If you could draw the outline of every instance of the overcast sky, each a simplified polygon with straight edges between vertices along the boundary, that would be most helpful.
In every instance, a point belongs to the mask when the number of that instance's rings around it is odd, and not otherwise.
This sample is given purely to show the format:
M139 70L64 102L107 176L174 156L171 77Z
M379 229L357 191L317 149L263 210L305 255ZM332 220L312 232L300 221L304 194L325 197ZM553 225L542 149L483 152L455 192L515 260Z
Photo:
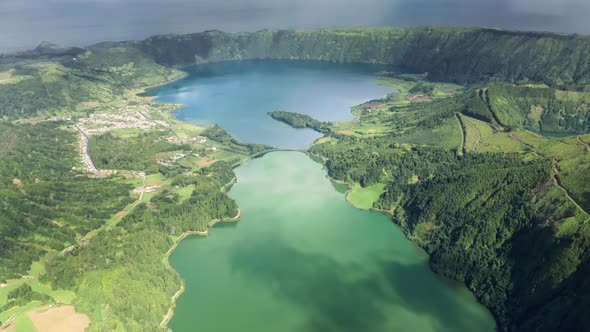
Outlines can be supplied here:
M231 32L242 31L254 31L266 28L305 28L355 26L473 25L528 30L536 30L590 34L590 0L291 0L287 1L277 0L0 0L0 50L33 48L41 41L46 40L67 45L83 46L105 40L142 39L153 34L184 33L215 29Z

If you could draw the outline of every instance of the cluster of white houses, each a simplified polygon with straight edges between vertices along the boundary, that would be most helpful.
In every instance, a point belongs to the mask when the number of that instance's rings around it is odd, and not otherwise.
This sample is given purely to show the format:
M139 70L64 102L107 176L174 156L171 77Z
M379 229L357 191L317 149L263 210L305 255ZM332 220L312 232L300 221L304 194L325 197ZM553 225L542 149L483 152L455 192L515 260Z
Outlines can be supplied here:
M86 134L89 135L108 132L114 130L132 129L141 130L147 130L158 127L163 128L170 127L167 122L160 120L154 120L150 119L141 111L132 111L122 110L121 112L115 113L96 113L89 115L89 117L80 119L77 127Z

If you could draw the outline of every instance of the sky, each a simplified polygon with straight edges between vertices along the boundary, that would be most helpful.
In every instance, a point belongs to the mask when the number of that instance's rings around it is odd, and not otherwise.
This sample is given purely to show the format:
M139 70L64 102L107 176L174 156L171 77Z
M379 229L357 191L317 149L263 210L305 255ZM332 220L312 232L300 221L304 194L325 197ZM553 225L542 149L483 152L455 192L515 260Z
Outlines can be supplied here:
M279 0L0 0L0 51L29 49L34 47L44 40L70 46L84 46L103 41L142 39L155 34L188 33L216 29L229 32L255 31L267 28L278 29L368 26L415 26L419 25L480 26L527 30L590 34L590 0L291 0L287 1Z

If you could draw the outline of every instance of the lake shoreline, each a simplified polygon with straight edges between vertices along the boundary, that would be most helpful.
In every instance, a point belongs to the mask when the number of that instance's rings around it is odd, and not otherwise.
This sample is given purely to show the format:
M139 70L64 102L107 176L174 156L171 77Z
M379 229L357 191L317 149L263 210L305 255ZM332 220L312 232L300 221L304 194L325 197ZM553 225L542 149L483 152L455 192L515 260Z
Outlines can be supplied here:
M208 236L211 229L218 223L231 222L236 222L240 220L241 216L241 211L238 207L236 216L229 218L219 218L211 220L207 225L207 229L203 231L187 231L181 234L167 252L164 258L164 263L167 269L178 275L181 281L181 287L172 297L170 306L160 325L161 328L165 328L172 318L174 314L174 310L176 307L176 302L184 292L186 287L184 279L180 275L171 265L169 261L170 256L171 256L184 239L193 236ZM225 185L232 185L236 178Z
M349 204L355 208L362 210L369 211L383 212L383 213L387 214L393 218L395 215L392 210L372 208L367 209L358 206L351 201L349 197L350 192L353 190L353 183L341 180L336 179L330 176L327 171L326 163L327 159L322 156L314 154L310 152L305 153L316 158L322 160L322 165L326 172L326 176L329 180L334 182L340 184L346 185L348 188L346 192L344 193L345 199Z
M180 235L166 253L164 259L164 264L167 269L171 271L179 277L181 281L181 287L172 297L170 306L160 325L161 328L165 328L174 315L174 311L178 298L185 292L185 283L182 277L171 265L169 259L170 257L183 240L191 236L208 236L210 231L216 224L226 222L238 222L241 218L242 211L238 206L236 216L233 217L212 219L207 225L207 229L203 231L186 231ZM234 176L230 181L220 188L220 191L227 195L227 189L237 182L237 177Z
M496 324L496 331L498 331L497 318L490 309L481 302L480 299L475 296L474 290L468 287L466 283L444 275L435 270L430 263L430 253L413 238L409 236L408 230L400 225L395 219L395 214L393 210L381 209L373 208L367 209L357 206L350 200L349 195L353 188L353 184L347 181L339 180L330 176L327 171L326 162L328 159L322 156L307 152L308 155L317 158L321 161L323 167L326 172L326 176L329 180L339 184L345 184L348 188L345 194L345 199L348 204L357 209L367 211L373 211L382 213L388 216L393 224L401 230L407 240L426 255L428 261L428 265L430 269L434 274L442 279L465 287L474 298L478 304L482 306L489 314L493 319Z
M353 188L353 184L349 182L333 178L327 173L327 169L325 164L326 158L312 153L310 151L282 149L278 149L263 152L259 155L246 159L234 167L234 169L243 165L248 161L265 155L274 152L298 152L303 153L310 157L315 157L321 160L322 166L328 180L340 184L347 185L348 189L344 194L346 202L355 209L378 212L387 215L392 223L401 230L407 240L426 255L430 269L434 274L443 280L465 287L475 299L477 303L483 307L493 318L496 323L496 318L487 306L483 305L474 295L473 290L467 287L465 283L459 281L445 276L435 271L430 264L430 255L425 249L412 239L408 235L407 231L392 219L396 216L391 210L373 208L367 209L356 206L349 198L349 194ZM188 231L181 234L176 240L165 256L164 261L165 266L179 277L181 281L181 287L172 297L170 306L159 327L164 329L170 322L174 315L177 301L186 289L185 282L181 275L170 265L169 258L184 239L195 235L207 237L214 226L219 223L226 222L238 222L241 218L241 209L238 207L236 216L229 218L219 218L211 220L207 225L207 229L203 231ZM237 182L237 176L230 181L219 190L225 193L226 189Z
M357 209L367 211L373 211L387 214L390 219L404 234L405 238L422 250L427 256L430 263L430 256L420 245L409 238L406 230L394 220L395 216L394 211L383 209L370 208L368 209L357 206L351 201L349 195L353 188L353 184L349 182L335 179L328 175L326 164L326 158L309 152L309 148L318 140L325 137L325 132L323 136L315 140L305 149L272 149L249 156L245 159L233 165L231 169L235 169L245 164L252 159L258 158L270 153L284 151L301 152L311 157L315 157L321 160L322 166L326 172L326 177L333 182L347 185L348 188L344 195L347 203L351 206ZM231 218L213 219L207 225L207 229L203 231L188 231L180 235L166 254L164 258L164 263L168 269L180 277L181 283L180 289L173 295L170 306L159 327L164 329L170 322L175 312L176 305L178 300L185 290L185 281L179 273L170 265L169 258L184 239L192 235L208 236L211 229L216 224L220 222L235 222L241 219L241 211L238 206L237 216ZM157 85L162 86L185 78L191 74L179 68L185 75L170 82ZM221 191L225 192L225 190L238 180L234 177L231 181L222 187ZM476 297L477 302L491 314L495 323L495 318L489 309L480 302ZM466 287L465 283L457 282L468 290L473 295L472 290ZM431 271L440 277L445 277L435 271L430 267ZM178 121L187 122L178 118L174 115L174 111L170 111ZM155 98L155 96L143 96L147 98ZM184 107L181 104L179 108Z

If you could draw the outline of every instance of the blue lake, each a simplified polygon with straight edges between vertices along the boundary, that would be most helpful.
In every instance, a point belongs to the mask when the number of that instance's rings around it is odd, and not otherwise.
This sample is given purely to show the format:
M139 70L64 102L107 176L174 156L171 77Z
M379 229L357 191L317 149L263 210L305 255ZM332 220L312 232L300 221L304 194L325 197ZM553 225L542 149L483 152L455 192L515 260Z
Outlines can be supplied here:
M375 73L391 68L375 65L348 65L318 62L296 61L244 61L242 62L224 62L190 67L185 69L190 74L186 79L152 90L151 93L157 96L157 101L167 103L176 103L186 105L174 114L181 120L206 125L217 124L221 126L242 142L265 144L280 148L300 149L308 147L320 134L308 129L294 129L271 118L267 113L279 110L307 114L323 121L328 121L352 119L350 108L367 101L384 97L393 90L377 84Z

